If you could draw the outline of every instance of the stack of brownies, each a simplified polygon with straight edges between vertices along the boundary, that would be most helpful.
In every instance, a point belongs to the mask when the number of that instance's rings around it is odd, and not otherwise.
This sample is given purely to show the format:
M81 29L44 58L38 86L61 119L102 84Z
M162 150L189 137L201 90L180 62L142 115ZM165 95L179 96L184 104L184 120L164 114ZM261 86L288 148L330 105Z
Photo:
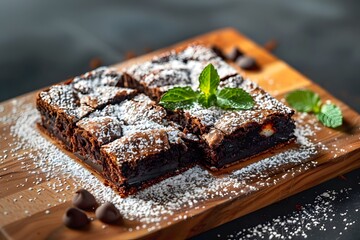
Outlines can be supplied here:
M294 112L253 83L244 79L228 64L211 49L200 45L192 45L179 52L172 51L156 57L149 61L132 66L122 72L103 67L63 83L51 87L38 94L37 107L41 115L41 128L52 137L60 142L64 148L72 152L101 176L106 183L119 192L121 196L126 196L161 180L179 173L199 163L213 170L233 164L290 141L294 139L294 123L291 117ZM256 105L250 110L233 111L220 109L216 107L205 108L196 104L189 109L170 111L157 104L163 93L176 86L189 86L195 90L198 88L198 79L201 72L210 62L217 70L221 79L220 88L229 87L241 87L253 97Z

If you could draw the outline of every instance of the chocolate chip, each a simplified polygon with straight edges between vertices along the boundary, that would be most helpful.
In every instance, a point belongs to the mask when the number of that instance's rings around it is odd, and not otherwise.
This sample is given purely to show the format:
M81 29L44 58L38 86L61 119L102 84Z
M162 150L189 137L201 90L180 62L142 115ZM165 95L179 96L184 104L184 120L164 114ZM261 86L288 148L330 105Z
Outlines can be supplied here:
M240 67L246 70L253 70L258 68L258 66L255 59L251 57L247 56L241 56L236 60L236 64Z
M121 216L119 210L111 203L108 202L101 205L101 206L97 208L95 214L97 218L98 219L103 222L106 223L112 223L118 220Z
M75 196L74 196L72 201L73 205L79 208L84 210L88 210L95 209L97 205L97 203L95 198L91 193L84 189L79 189L78 191L77 189Z
M264 48L268 51L272 51L277 47L278 43L275 39L273 39L269 41L264 44Z
M90 61L89 65L92 70L97 68L103 65L103 64L102 60L98 57L94 57L96 58L92 58Z
M136 55L133 51L129 51L125 53L125 60L128 60L136 57Z
M211 49L221 58L225 59L225 57L221 49L216 46L212 46L212 48Z
M233 47L230 52L227 53L226 56L227 59L232 61L236 61L238 58L239 57L243 55L243 54L237 47Z
M66 226L70 228L77 229L85 227L89 222L90 222L87 216L82 210L75 208L68 208L63 216L63 221Z

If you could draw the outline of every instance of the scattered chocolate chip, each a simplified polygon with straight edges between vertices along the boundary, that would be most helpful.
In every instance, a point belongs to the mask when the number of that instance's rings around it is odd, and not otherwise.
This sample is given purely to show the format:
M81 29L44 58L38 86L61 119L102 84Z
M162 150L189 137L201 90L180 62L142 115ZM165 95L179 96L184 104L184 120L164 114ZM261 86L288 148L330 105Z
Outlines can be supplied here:
M232 61L236 61L238 57L242 56L243 54L237 47L233 47L230 52L227 53L226 56L227 59Z
M212 46L211 49L221 58L225 59L225 57L222 51L219 47L215 46Z
M112 203L108 202L101 205L101 206L97 208L95 214L97 218L98 219L103 222L106 223L112 223L118 220L121 216L119 211Z
M87 216L82 210L75 208L68 208L63 216L63 221L66 226L70 228L77 229L85 227L89 222L90 222Z
M136 57L136 55L133 51L129 51L125 53L125 60L128 60Z
M79 189L78 191L77 189L75 196L74 196L72 201L73 205L81 209L86 210L93 210L96 208L97 204L95 197L89 192L87 190L83 189Z
M269 51L272 51L277 47L278 43L274 38L273 40L271 40L267 42L264 44L264 48Z
M251 57L247 56L241 56L236 60L236 64L240 67L246 70L253 70L258 68L258 66L255 59Z
M98 57L94 57L96 58L92 58L90 61L89 65L91 70L95 69L101 66L103 65L101 64L103 64L101 59Z
M145 46L144 51L145 53L149 53L155 50L151 49L153 48L146 47Z

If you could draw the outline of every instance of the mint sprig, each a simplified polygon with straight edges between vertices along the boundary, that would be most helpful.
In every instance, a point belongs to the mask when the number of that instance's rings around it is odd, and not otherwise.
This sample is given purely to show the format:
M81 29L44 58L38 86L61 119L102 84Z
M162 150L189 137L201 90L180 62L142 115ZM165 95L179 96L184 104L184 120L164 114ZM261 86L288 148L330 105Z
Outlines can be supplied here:
M339 107L333 104L329 103L330 104L326 104L322 105L320 112L316 115L320 122L322 122L325 126L335 128L342 125L343 120L342 113Z
M218 87L220 82L220 78L216 70L211 63L204 68L199 77L199 90L195 91L189 87L175 87L166 92L161 98L159 103L166 108L173 110L190 108L196 102L206 108L213 106L217 106L223 109L232 110L242 110L251 109L254 105L254 101L250 94L240 88L226 88L219 90Z
M166 92L162 97L160 101L160 104L166 108L173 109L181 108L186 107L190 107L194 101L195 102L197 99L199 94L200 93L195 91L189 87L174 87L174 88Z
M297 90L292 92L286 96L286 101L295 109L300 112L318 112L320 109L321 101L319 95L309 90Z
M199 102L204 106L208 108L216 102L216 91L220 82L220 78L217 72L217 71L212 64L208 64L201 73L199 77L199 88L201 92L199 98Z
M216 105L224 109L236 109L241 110L246 109L250 109L254 106L254 101L250 94L247 93L247 92L240 88L225 88L221 90L220 90L217 95L217 100Z
M322 104L321 100L319 95L309 90L295 90L287 95L285 98L289 105L299 112L303 112L314 113L318 119L324 126L334 128L341 126L343 121L343 118L341 110L339 107L331 103Z

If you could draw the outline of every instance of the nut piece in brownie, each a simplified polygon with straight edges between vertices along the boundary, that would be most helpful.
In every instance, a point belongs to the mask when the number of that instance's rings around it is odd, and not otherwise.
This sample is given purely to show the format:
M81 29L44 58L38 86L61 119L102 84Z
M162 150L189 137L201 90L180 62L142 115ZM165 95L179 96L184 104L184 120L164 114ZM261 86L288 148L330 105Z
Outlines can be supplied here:
M192 45L177 53L178 52L172 51L164 54L144 63L132 66L126 70L124 75L125 83L124 81L125 86L136 88L145 93L153 99L159 100L163 93L176 86L191 86L195 91L198 87L198 78L204 67L210 63L212 63L219 73L221 79L225 79L238 73L237 71L220 58L212 49L199 45Z
M106 67L102 67L61 84L54 85L45 90L41 91L38 95L36 101L36 105L41 115L41 125L43 129L53 137L60 141L67 150L72 150L71 138L75 124L79 120L92 112L105 106L106 104L119 102L125 99L130 98L136 94L136 90L123 87L123 79L122 75Z
M133 193L140 189L187 168L195 164L200 157L197 148L198 139L190 134L186 135L179 130L176 124L166 119L166 111L145 95L139 94L132 99L111 105L107 105L104 109L98 110L77 122L73 140L77 155L84 159L91 159L91 167L97 167L97 171L108 181L109 185L115 189L123 196Z
M187 129L196 134L200 135L202 142L202 146L205 152L204 164L212 169L216 170L239 161L243 161L248 158L270 149L279 145L284 144L294 139L294 132L295 126L292 117L294 111L272 97L266 92L251 81L244 80L241 76L237 75L220 82L220 88L228 87L235 88L241 87L251 95L255 102L255 106L250 110L230 111L232 110L223 110L216 107L211 107L207 109L197 104L189 109L179 110L175 112L180 122L184 123Z

